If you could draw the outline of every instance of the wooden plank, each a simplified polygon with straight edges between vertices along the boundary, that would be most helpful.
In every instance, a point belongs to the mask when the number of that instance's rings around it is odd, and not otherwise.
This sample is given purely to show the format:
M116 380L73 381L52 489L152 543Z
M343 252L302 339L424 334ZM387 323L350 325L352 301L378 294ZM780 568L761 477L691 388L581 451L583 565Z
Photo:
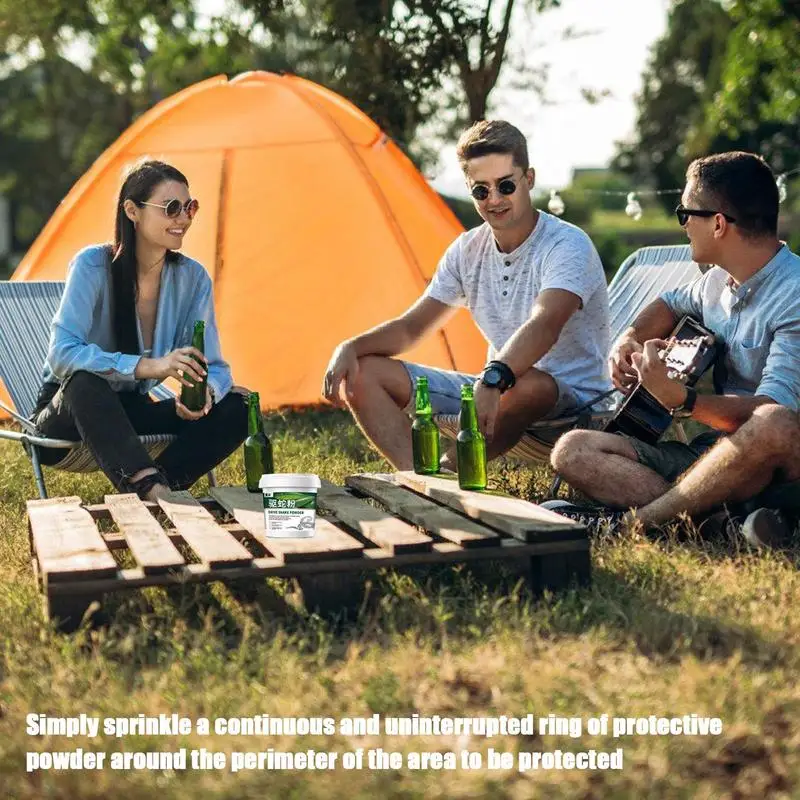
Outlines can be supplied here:
M212 515L187 492L172 492L167 496L158 498L158 503L184 539L202 561L212 567L230 567L246 564L252 561L252 556L242 544L217 524Z
M396 482L451 507L472 518L526 542L562 541L586 537L585 526L527 501L502 494L484 491L467 491L459 488L456 476L424 476L409 472L398 472L395 476Z
M111 515L107 506L104 504L84 504L83 507L91 514L94 519L110 519ZM213 513L218 513L222 510L218 502L210 497L199 497L195 500L202 506ZM147 501L141 500L142 505L150 511L157 511L159 507L158 503L151 501Z
M525 556L588 551L588 540L526 544L512 538L503 538L498 547L465 549L450 542L435 542L432 552L408 553L394 556L379 548L364 549L362 557L327 560L317 559L286 563L275 557L255 558L250 565L222 570L211 569L205 564L189 564L177 570L157 575L145 575L140 568L121 570L117 578L53 584L49 589L50 594L64 594L108 591L153 586L180 585L187 583L206 582L263 576L294 577L305 574L334 573L372 569L420 566L435 564L458 563L491 559L518 559Z
M267 538L264 523L263 501L261 494L248 492L245 487L212 487L211 492L214 497L267 551L287 564L300 561L336 559L361 555L364 549L363 544L347 534L327 520L317 517L314 536L306 538Z
M76 497L26 501L32 547L38 561L44 583L85 578L99 578L117 575L118 566L91 517L80 505L80 498Z
M463 547L484 547L496 544L501 537L497 532L423 497L380 476L371 473L346 477L346 484L354 489L379 501L400 517Z
M354 497L343 489L327 481L322 481L322 486L318 493L318 505L346 525L393 554L430 551L433 543L432 539L407 523L382 510L377 509Z
M219 526L228 532L238 541L242 542L251 553L256 557L262 557L266 554L263 545L238 523L234 521L224 523L218 522ZM111 551L128 548L127 541L122 533L115 532L102 532L103 539ZM187 543L174 527L164 528L164 535L175 545L187 545ZM258 552L253 554L253 548Z
M106 495L104 499L111 515L127 542L129 549L146 574L153 574L183 565L185 561L181 554L166 534L160 525L136 494L121 494L117 495Z

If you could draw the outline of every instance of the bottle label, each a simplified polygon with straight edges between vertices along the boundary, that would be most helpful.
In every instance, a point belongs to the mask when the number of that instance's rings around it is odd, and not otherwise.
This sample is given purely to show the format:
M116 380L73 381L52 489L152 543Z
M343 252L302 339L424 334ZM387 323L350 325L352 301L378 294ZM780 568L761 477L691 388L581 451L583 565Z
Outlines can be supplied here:
M313 536L315 526L317 498L316 492L292 492L263 490L263 503L265 519L265 525L268 536L287 538L292 537L308 537Z

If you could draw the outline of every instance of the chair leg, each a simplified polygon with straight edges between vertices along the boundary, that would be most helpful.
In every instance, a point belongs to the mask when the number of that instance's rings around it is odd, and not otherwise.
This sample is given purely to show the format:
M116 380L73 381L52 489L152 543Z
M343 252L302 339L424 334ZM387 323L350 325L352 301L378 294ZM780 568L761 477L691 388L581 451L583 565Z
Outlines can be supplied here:
M213 488L217 486L217 482L214 470L213 469L207 473L208 483L209 481L209 486Z
M47 499L47 493L42 469L39 458L38 449L36 446L30 445L30 455L36 483L39 494L41 499Z
M561 485L564 479L558 474L556 474L550 486L549 490L548 499L554 499L556 498Z

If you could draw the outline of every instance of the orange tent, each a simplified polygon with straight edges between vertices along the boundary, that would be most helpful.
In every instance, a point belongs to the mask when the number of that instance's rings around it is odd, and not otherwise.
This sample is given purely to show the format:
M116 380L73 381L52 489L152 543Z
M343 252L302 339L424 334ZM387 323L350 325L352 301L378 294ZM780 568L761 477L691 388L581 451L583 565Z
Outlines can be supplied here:
M69 192L18 267L12 280L63 280L69 260L83 246L108 239L113 231L113 212L121 174L125 167L145 155L170 161L188 176L192 194L201 201L201 210L185 240L183 251L202 262L212 276L224 356L231 362L235 381L260 392L263 407L319 402L322 375L335 344L402 311L421 294L446 246L463 230L454 216L394 143L363 113L335 93L297 77L252 71L230 80L220 75L187 88L150 109L111 145ZM483 362L486 344L463 309L441 334L430 338L408 354L409 358L440 367L477 371Z

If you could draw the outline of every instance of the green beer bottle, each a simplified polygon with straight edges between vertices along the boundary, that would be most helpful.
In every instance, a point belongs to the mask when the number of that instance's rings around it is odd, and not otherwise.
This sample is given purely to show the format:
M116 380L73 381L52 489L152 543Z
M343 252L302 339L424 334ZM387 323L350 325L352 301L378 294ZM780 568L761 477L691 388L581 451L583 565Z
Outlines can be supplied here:
M459 485L461 489L485 489L487 484L487 467L485 438L479 429L473 394L473 386L468 384L461 387L460 429L457 438L456 446L457 450L457 466Z
M180 399L182 404L189 410L195 412L200 411L205 407L207 391L207 376L203 376L201 381L190 386L182 385ZM192 346L204 354L204 336L205 322L201 320L195 321L192 339ZM198 362L203 370L207 369L206 363ZM184 379L191 382L192 378L188 375L184 375Z
M244 443L244 460L247 490L251 492L260 492L259 483L262 474L273 473L274 468L271 444L263 429L263 422L260 409L260 400L258 392L251 392L248 399L248 435Z
M425 376L417 377L415 401L416 414L412 427L412 448L414 472L418 474L435 474L439 472L440 450L439 430L432 418L432 409L429 396L428 381Z

